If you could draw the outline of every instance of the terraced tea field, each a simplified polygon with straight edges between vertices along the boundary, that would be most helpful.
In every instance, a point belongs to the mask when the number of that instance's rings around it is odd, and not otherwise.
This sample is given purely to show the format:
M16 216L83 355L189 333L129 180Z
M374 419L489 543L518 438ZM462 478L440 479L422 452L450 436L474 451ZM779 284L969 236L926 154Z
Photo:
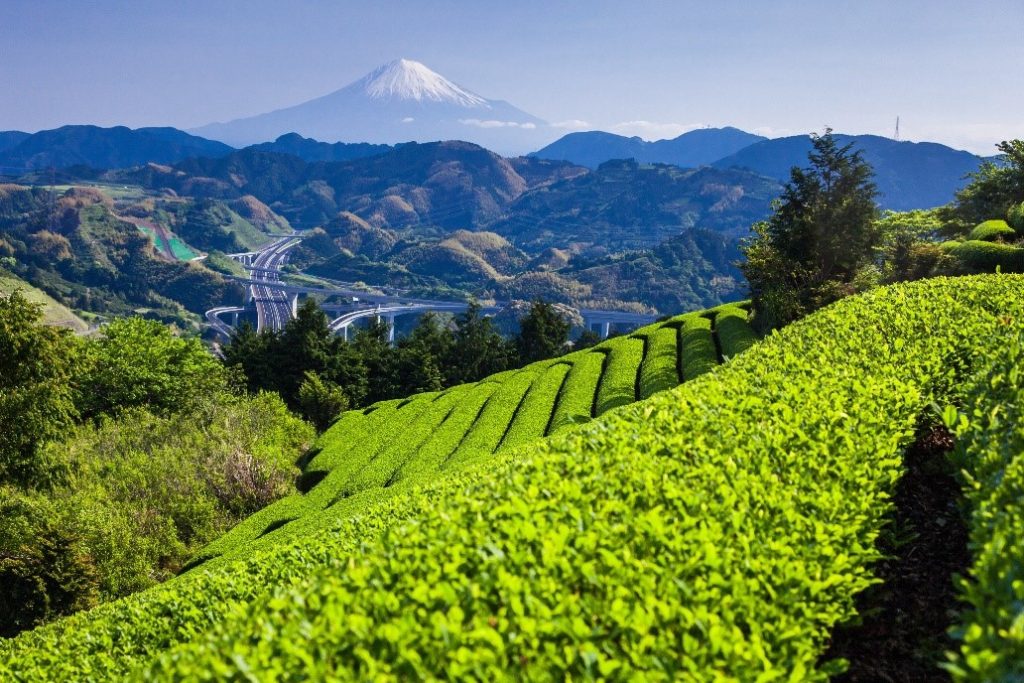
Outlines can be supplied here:
M247 555L255 548L292 539L333 519L353 514L363 506L495 454L589 421L613 409L645 398L703 374L756 342L745 305L731 304L706 311L687 314L600 343L595 347L492 376L478 383L376 404L343 414L322 437L304 466L300 491L260 511L207 548L190 566Z

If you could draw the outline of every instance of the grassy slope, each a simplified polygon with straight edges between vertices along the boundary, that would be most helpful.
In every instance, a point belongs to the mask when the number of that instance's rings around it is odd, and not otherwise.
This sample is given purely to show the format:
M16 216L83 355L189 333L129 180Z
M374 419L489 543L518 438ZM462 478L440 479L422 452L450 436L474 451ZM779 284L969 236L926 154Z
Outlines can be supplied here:
M55 300L46 293L15 276L4 271L0 270L0 296L9 296L14 290L20 290L28 300L43 305L43 324L68 328L78 333L83 333L89 330L89 325L68 308Z
M1005 329L1022 330L1024 278L990 276L960 280L932 280L850 299L785 330L720 369L682 387L616 410L558 436L467 463L462 470L327 520L290 542L256 548L241 560L194 571L151 591L45 627L0 647L0 673L29 677L110 677L146 671L157 678L282 677L471 676L584 677L822 679L819 658L831 626L852 616L853 597L869 584L875 546L900 469L900 451L930 403L950 399L961 377ZM333 503L351 511L353 497Z

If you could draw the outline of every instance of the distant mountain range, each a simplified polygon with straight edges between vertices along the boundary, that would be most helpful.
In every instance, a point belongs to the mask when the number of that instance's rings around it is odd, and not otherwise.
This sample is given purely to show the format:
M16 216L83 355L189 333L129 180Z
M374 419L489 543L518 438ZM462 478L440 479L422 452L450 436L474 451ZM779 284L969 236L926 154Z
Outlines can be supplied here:
M174 128L142 128L134 130L123 126L105 128L89 125L71 125L31 134L14 131L0 132L0 172L7 173L53 167L60 168L82 165L100 169L130 167L148 163L171 164L190 157L203 156L222 156L234 150L225 144L195 136Z
M634 159L643 164L669 164L685 168L708 166L743 169L784 183L792 166L805 167L811 144L807 135L768 139L733 128L697 129L670 140L650 142L597 131L570 134L530 155L530 159L563 161L593 169L610 160ZM31 170L85 166L97 169L127 168L151 163L171 165L195 158L215 160L235 154L235 148L172 128L103 128L86 125L74 125L32 134L16 131L0 132L0 174L15 176ZM968 152L955 150L937 143L900 142L877 136L836 134L841 143L853 143L875 170L882 208L901 210L932 207L947 203L965 182L965 176L977 169L984 159ZM246 148L255 152L281 154L308 162L343 162L386 155L408 144L328 143L287 132L271 142L262 142ZM278 168L288 164L279 161Z
M317 99L275 111L222 123L214 123L197 128L189 132L239 147L259 143L292 132L324 141L359 141L390 144L403 141L464 140L476 143L505 154L526 152L551 139L552 131L546 122L502 100L490 100L458 85L416 61L401 58L383 65L348 86Z
M842 144L853 143L854 149L861 150L865 159L875 170L874 180L880 193L879 202L884 208L899 210L934 207L948 203L956 191L965 185L967 175L977 170L983 159L969 152L957 150L937 143L900 141L873 135L848 135L836 134L836 140ZM791 166L804 167L808 166L807 155L811 148L810 137L803 135L761 141L715 162L715 166L721 168L745 168L760 174L783 181L789 178Z
M807 135L768 139L731 128L693 130L675 139L652 142L601 132L571 133L531 155L535 157L564 160L593 168L608 160L632 158L642 163L664 163L687 166L711 165L717 168L741 168L783 182L789 179L791 167L807 167L811 141ZM903 210L938 206L949 202L956 191L966 184L966 175L977 170L984 158L936 143L902 142L874 135L837 135L840 144L852 143L873 167L881 206L886 209Z
M600 131L591 131L570 133L549 145L529 155L531 156L556 160L563 160L592 168L612 159L634 159L639 162L671 164L687 168L709 165L767 138L730 127L693 130L671 139L650 142L637 137L627 137Z
M0 134L0 152L3 152L17 145L27 138L31 136L31 134L20 131L2 131Z

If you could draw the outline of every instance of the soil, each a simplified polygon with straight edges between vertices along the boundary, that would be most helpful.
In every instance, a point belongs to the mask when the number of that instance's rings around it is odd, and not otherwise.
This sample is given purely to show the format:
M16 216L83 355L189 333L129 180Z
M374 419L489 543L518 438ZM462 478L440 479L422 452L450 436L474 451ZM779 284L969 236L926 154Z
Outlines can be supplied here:
M895 509L892 524L880 537L878 547L886 557L876 566L876 575L884 582L865 591L858 600L859 623L839 627L834 633L825 660L841 657L849 661L849 669L833 680L848 682L910 682L949 681L949 676L938 665L945 660L944 652L956 646L947 634L957 617L958 603L953 574L964 574L969 565L968 532L959 506L960 488L946 455L954 445L953 436L942 426L924 428L905 454L904 463L906 470L897 487L894 499Z

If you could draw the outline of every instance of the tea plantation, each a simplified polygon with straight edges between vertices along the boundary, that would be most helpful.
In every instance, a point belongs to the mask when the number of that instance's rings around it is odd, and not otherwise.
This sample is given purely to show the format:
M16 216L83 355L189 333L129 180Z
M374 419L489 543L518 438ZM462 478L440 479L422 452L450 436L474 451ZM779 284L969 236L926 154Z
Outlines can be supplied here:
M495 375L475 384L375 404L363 410L346 412L323 436L303 468L302 491L260 511L204 550L191 566L250 554L255 548L300 537L414 485L436 480L441 473L456 471L471 462L588 421L616 407L631 403L709 371L725 358L740 353L756 341L745 306L733 304L688 314L600 343L595 347Z
M876 542L892 510L892 494L903 472L902 454L921 422L940 415L956 432L973 565L961 584L960 647L949 655L948 670L957 680L1020 680L1024 675L1022 535L1024 531L1024 432L1020 413L1024 391L1024 276L992 275L901 284L843 300L755 344L742 309L722 308L714 316L686 315L581 352L444 392L384 403L341 416L304 467L303 491L264 510L206 549L189 572L156 588L0 642L0 679L314 680L419 679L825 680L839 668L824 656L833 628L855 618L855 597L875 582Z

